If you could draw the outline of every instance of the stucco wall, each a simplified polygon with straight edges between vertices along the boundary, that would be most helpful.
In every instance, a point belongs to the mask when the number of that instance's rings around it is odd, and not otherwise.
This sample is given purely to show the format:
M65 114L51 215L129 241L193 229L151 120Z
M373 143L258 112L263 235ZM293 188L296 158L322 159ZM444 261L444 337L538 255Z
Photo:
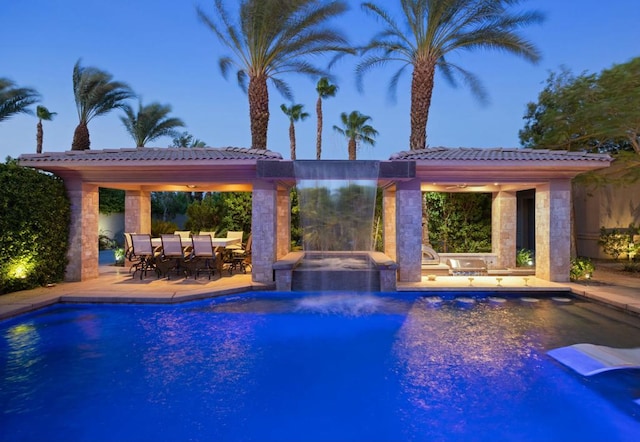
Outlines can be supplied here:
M627 186L616 186L610 185L594 189L573 185L573 192L575 211L575 223L578 255L594 258L611 258L604 254L598 242L601 227L610 228L626 228L631 224L640 225L640 182Z

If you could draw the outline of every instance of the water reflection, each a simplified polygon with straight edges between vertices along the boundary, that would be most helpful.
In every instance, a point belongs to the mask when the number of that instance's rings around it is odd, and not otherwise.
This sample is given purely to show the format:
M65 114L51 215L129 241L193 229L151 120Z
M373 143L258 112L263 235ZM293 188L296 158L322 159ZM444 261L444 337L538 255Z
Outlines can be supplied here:
M182 398L192 396L198 403L210 408L212 418L223 422L231 412L239 412L243 407L243 398L252 387L252 371L259 352L253 345L257 326L263 322L260 316L220 314L204 310L184 314L184 310L162 312L139 320L149 346L143 350L141 361L146 383L152 387L148 389L148 402L170 406L176 397ZM227 402L229 397L234 397L232 405Z
M427 426L441 435L445 427L448 434L469 434L469 414L473 413L473 421L490 427L492 418L504 411L502 407L486 407L486 399L495 393L491 390L498 386L505 401L521 401L528 396L528 386L541 374L533 368L541 357L536 349L539 345L539 338L536 332L536 315L520 314L517 308L502 309L483 304L461 308L454 303L435 308L431 303L418 301L413 304L397 336L393 351L397 361L395 371L399 378L400 393L406 400L398 401L407 405L398 411L410 429L414 425L422 429L427 421Z
M0 384L13 391L14 400L8 402L2 406L4 413L21 412L23 400L33 394L35 388L32 380L36 375L38 364L42 359L39 347L41 339L37 327L32 323L28 322L13 326L6 330L3 336L8 348L6 356L6 365L3 370Z

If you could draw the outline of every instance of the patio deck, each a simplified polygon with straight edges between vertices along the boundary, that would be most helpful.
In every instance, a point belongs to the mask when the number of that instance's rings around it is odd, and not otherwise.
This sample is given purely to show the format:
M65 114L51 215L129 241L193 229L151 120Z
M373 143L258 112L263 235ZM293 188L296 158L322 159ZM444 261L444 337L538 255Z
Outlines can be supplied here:
M212 280L202 277L196 280L192 278L175 280L157 279L151 274L144 279L132 278L127 268L105 265L101 265L99 277L89 281L60 283L53 286L0 295L0 320L59 302L80 303L177 303L254 290L273 290L276 286L252 282L250 274L216 275ZM615 273L605 266L598 266L594 276L588 283L555 283L529 276L501 276L500 287L496 276L473 276L471 282L468 276L439 276L432 282L425 275L419 283L397 283L397 291L454 292L492 291L497 292L551 292L566 291L640 316L640 278Z

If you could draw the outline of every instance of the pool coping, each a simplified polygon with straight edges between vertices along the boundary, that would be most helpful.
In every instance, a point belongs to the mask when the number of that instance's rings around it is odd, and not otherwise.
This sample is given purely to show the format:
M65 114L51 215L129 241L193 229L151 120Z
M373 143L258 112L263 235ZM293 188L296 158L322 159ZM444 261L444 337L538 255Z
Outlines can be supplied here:
M57 303L133 303L166 304L193 301L249 291L274 291L277 286L252 282L250 274L219 275L210 281L206 279L159 280L154 278L134 279L125 269L102 265L99 278L90 281L62 283L30 290L0 295L0 321ZM586 283L555 283L531 277L505 276L498 281L495 276L471 277L442 277L430 282L426 276L419 283L397 283L396 292L487 292L523 292L539 294L565 292L635 315L640 315L640 278L626 278L604 272L596 273L592 282Z

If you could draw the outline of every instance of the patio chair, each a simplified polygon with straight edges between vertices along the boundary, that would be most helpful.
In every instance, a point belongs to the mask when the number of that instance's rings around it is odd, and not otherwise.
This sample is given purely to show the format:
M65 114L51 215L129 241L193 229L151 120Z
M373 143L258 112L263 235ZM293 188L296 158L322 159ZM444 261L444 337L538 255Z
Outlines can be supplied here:
M252 237L250 233L246 244L242 245L241 248L231 250L231 257L228 270L231 275L236 268L244 273L248 272L247 271L247 267L251 267L251 259Z
M180 235L172 234L161 234L162 252L161 259L158 260L157 265L162 275L170 279L170 274L173 270L177 275L184 274L184 269L183 263L189 252L185 253Z
M148 234L130 234L132 247L131 256L138 261L131 267L134 269L132 277L135 278L136 272L140 272L140 279L142 280L146 275L147 271L154 270L159 278L159 271L156 265L156 261L160 254L159 248L154 248L151 241L151 236Z
M129 269L129 273L135 270L140 263L140 258L134 254L133 244L131 236L133 233L124 232L124 237L125 241L124 248L124 253L125 259L131 263L131 265Z
M212 244L211 236L207 234L203 235L193 235L191 238L193 247L192 252L188 259L185 261L185 265L189 272L194 275L195 280L201 272L206 272L211 280L211 275L215 273L218 261L215 250Z
M240 243L242 242L244 232L242 231L227 231L227 238L238 238L240 239ZM241 244L232 244L226 247L227 250L241 249L243 248Z

